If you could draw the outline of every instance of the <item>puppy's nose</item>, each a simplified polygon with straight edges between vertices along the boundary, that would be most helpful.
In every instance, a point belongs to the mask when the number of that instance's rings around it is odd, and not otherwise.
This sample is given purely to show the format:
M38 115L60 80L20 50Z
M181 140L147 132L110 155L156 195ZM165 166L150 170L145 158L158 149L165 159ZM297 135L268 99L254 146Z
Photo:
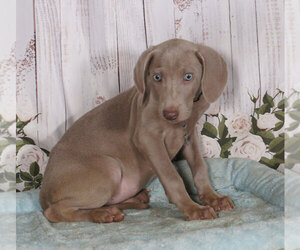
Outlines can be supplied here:
M178 110L174 109L167 109L163 110L163 116L168 120L175 120L178 116Z

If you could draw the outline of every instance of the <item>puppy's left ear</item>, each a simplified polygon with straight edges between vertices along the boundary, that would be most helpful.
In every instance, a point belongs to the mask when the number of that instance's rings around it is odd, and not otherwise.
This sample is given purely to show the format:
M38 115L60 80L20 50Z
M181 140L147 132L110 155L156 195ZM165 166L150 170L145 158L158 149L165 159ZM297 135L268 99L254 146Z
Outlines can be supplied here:
M196 55L202 65L203 73L202 71L201 88L205 100L209 103L215 102L222 93L226 85L227 79L227 68L226 64L224 60L216 51L209 47L202 45L198 45L198 50L196 51Z

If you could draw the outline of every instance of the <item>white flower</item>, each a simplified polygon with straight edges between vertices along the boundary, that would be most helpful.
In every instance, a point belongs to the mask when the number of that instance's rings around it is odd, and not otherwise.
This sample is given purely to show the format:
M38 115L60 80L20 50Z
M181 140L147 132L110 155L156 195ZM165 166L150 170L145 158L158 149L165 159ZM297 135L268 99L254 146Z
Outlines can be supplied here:
M252 125L251 118L250 116L246 114L238 113L239 114L235 114L227 119L225 122L225 124L228 128L228 130L229 134L233 137L239 137L248 134L248 133L250 130Z
M280 120L276 118L275 114L267 113L266 114L260 115L258 120L257 123L258 128L263 129L269 130L275 128L276 123L280 122Z
M200 142L201 152L203 156L203 157L208 158L214 158L219 157L221 152L221 148L218 142L214 139L204 135L201 135L200 138Z
M10 127L9 125L8 131L9 133L12 137L16 137L16 123L13 123Z
M232 146L229 150L231 154L229 158L244 158L259 161L264 154L266 150L266 146L260 136L249 134L245 135L247 136L240 137L234 142Z
M14 173L15 172L16 164L16 146L15 144L11 144L7 146L6 146L2 152L0 161L0 165L3 165L5 171Z
M17 164L22 171L24 171L28 172L31 164L36 161L40 168L40 172L43 173L46 167L48 160L46 153L42 151L39 147L35 145L28 144L21 147L17 155Z

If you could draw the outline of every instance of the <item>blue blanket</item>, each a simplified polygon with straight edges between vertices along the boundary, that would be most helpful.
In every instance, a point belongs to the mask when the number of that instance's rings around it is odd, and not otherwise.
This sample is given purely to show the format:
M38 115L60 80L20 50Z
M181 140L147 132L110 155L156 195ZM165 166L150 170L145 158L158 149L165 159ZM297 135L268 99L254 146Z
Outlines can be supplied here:
M88 248L105 249L214 249L278 249L284 247L284 209L284 176L278 172L256 162L239 159L208 159L209 172L212 185L219 193L229 195L236 205L236 210L219 212L219 218L214 220L194 221L184 221L182 215L174 205L169 204L162 187L157 178L152 181L147 187L150 191L151 197L150 209L144 210L125 210L126 215L124 221L118 223L102 224L96 224L88 222L74 223L60 223L50 224L43 215L38 200L39 190L18 193L16 206L17 244L18 249L51 249L55 248L68 249L84 249ZM199 202L195 186L193 184L191 173L186 161L180 161L174 164L183 179L191 198ZM12 212L8 205L4 206L0 205L0 218ZM13 240L10 233L0 227L0 233L5 232L2 240L9 242Z

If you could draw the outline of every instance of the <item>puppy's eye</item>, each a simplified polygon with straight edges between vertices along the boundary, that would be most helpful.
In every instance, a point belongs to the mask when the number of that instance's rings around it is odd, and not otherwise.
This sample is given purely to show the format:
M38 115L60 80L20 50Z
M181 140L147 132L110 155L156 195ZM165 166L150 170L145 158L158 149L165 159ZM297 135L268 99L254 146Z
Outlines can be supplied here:
M153 77L156 82L160 82L162 79L161 75L159 74L155 74Z
M192 80L193 76L193 74L191 73L186 73L184 76L184 80L188 81Z

